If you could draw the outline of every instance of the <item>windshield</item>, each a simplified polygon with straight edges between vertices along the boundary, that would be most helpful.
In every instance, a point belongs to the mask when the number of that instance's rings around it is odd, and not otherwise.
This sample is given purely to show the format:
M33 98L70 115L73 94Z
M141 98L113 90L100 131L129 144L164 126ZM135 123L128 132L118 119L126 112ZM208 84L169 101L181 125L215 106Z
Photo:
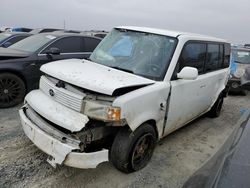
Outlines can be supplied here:
M250 49L249 51L245 50L232 50L232 57L234 62L244 64L250 64Z
M3 33L1 33L0 36L0 42L6 39L11 36L11 34Z
M161 80L164 78L166 70L167 69L173 54L177 41L177 39L170 37L160 35L141 32L113 29L103 40L97 47L94 51L90 57L90 60L96 63L111 67L145 77L150 79L157 80Z
M28 52L32 52L32 53L36 51L44 45L50 41L51 41L56 38L55 36L51 35L38 35L31 36L20 41L16 43L9 47L9 48L22 51Z

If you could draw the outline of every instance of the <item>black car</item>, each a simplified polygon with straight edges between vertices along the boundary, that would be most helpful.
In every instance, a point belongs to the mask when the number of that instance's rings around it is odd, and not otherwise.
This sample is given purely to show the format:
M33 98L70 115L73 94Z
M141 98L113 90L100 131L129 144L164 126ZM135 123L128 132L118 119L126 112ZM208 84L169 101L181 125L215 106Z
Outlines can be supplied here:
M249 111L246 111L238 123L235 129L224 144L212 158L207 162L194 174L190 177L184 185L183 188L250 188L250 145L249 147L250 139L250 115Z
M0 108L10 107L19 104L23 99L26 93L33 89L38 88L39 79L41 75L40 66L46 63L53 61L72 58L88 58L92 52L101 40L100 38L82 35L80 34L58 33L43 33L41 34L34 35L22 40L7 48L0 48Z
M0 33L0 47L8 47L15 43L28 37L32 35L33 34L22 32L3 32L5 33Z

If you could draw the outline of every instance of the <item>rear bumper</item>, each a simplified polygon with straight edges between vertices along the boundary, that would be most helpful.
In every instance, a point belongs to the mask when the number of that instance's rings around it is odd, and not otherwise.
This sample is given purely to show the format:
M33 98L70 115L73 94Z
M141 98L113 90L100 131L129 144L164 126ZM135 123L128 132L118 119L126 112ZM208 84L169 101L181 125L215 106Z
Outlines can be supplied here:
M108 150L105 149L100 151L90 153L86 153L74 152L75 150L80 149L78 144L70 143L63 143L62 141L55 138L46 132L36 125L30 120L25 112L23 107L19 112L23 129L26 135L37 147L50 156L48 162L53 166L64 164L68 166L87 169L88 168L96 168L97 165L103 162L108 161Z

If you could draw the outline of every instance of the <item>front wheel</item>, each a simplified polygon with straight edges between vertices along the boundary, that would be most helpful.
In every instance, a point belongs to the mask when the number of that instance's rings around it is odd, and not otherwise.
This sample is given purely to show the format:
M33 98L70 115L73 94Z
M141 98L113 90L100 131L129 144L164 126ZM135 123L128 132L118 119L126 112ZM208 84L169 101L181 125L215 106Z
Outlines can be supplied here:
M22 102L25 95L25 85L22 79L15 75L10 73L1 73L0 76L0 108L5 108L14 106Z
M119 170L126 173L130 173L139 170L143 168L147 165L151 158L156 144L157 138L155 129L149 124L143 124L134 132L127 128L123 128L119 131L114 140L110 153L110 159L114 166Z

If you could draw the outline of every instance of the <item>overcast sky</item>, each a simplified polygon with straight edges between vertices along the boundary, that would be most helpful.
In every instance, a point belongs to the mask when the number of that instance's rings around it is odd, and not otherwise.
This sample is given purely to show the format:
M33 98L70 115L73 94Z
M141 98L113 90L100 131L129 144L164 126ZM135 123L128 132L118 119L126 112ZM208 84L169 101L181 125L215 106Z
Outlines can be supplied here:
M45 27L63 28L64 19L66 23L66 29L86 30L93 29L103 29L108 30L113 27L123 25L146 26L174 30L193 32L210 35L227 39L234 43L250 43L250 1L248 0L170 0L80 0L1 0L0 9L0 26L19 26L36 28Z

